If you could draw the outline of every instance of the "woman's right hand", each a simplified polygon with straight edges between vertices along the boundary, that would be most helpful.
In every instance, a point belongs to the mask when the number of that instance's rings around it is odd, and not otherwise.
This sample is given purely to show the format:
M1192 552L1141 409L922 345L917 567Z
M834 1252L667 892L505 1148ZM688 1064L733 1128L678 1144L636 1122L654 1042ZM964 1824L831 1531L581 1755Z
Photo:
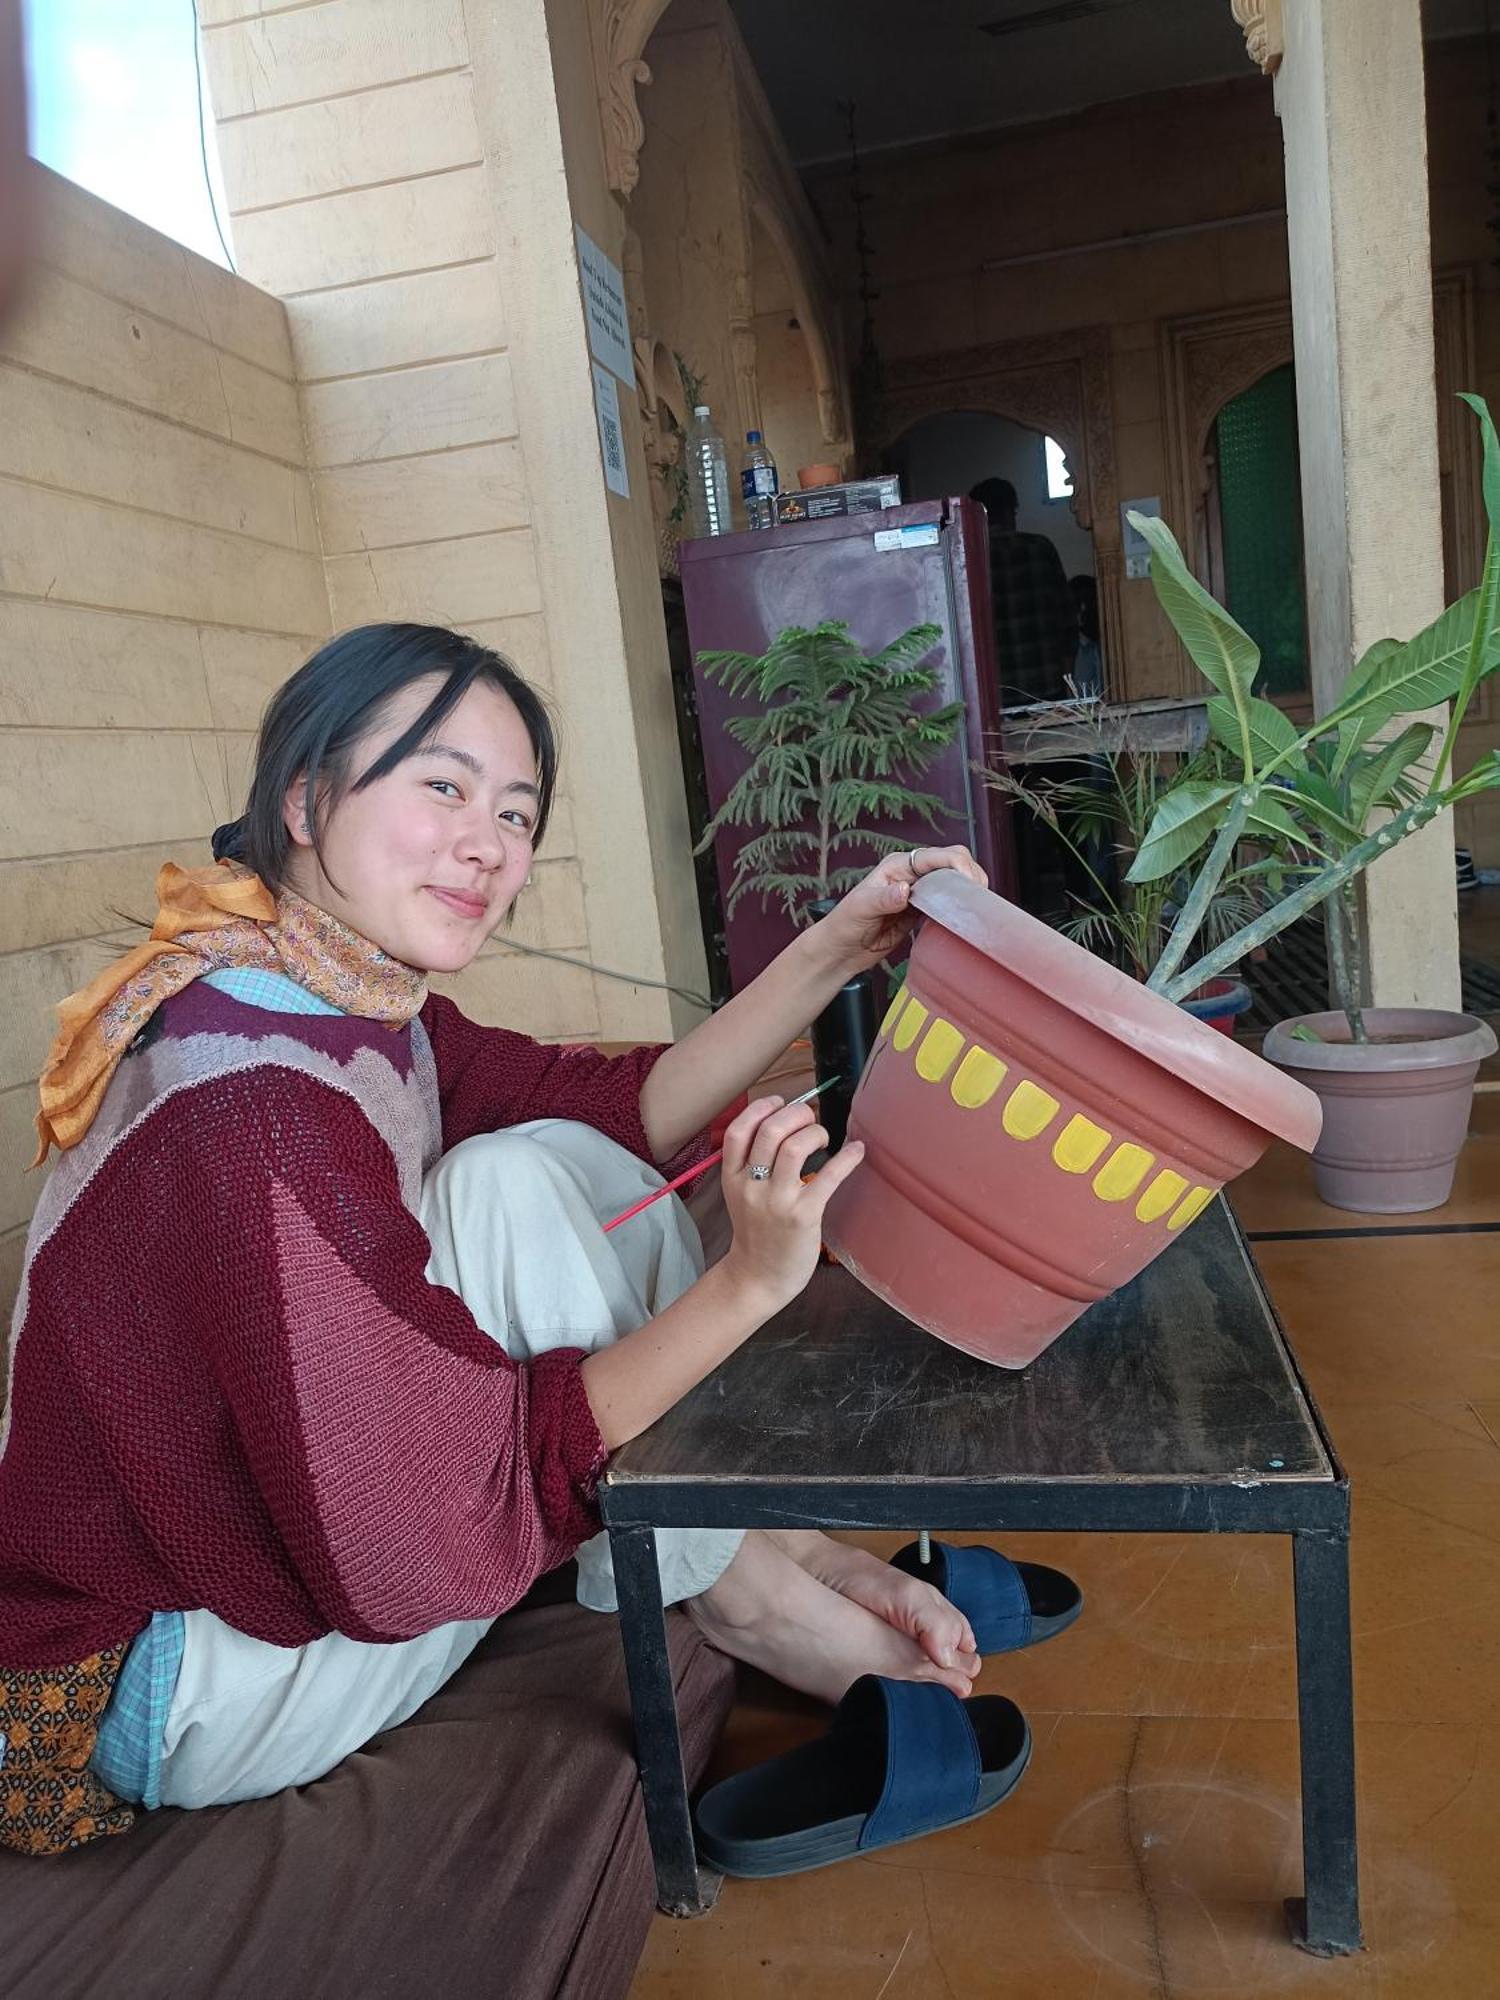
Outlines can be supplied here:
M779 1096L753 1100L726 1129L722 1173L724 1198L733 1228L733 1241L723 1261L725 1272L765 1302L766 1318L799 1295L812 1277L821 1250L823 1212L834 1191L856 1170L865 1155L863 1141L848 1142L805 1184L802 1177L809 1158L829 1143L810 1103L787 1106ZM751 1174L751 1167L770 1169L768 1175Z

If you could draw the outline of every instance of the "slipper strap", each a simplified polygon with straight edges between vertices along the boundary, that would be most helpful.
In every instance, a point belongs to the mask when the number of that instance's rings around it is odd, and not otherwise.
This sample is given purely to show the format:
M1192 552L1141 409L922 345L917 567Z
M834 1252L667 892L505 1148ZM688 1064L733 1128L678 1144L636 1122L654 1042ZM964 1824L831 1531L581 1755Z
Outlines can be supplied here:
M886 1768L882 1794L861 1829L858 1844L861 1850L895 1842L960 1821L975 1811L982 1772L979 1748L964 1705L950 1690L937 1685L863 1676L844 1699L881 1699L885 1712Z
M1029 1594L1018 1568L1008 1557L990 1547L941 1544L947 1568L942 1591L969 1620L981 1655L1027 1647L1033 1637L1033 1617Z

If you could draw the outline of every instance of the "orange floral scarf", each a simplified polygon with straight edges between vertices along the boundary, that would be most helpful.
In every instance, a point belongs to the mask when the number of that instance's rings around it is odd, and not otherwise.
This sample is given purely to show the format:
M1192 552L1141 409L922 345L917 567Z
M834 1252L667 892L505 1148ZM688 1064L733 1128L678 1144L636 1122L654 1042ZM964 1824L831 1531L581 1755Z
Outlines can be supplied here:
M284 972L315 995L346 1012L398 1026L414 1018L427 996L425 975L393 957L332 916L289 891L275 897L252 871L237 862L225 861L188 871L168 861L157 874L158 914L148 940L123 955L58 1007L60 1026L41 1075L36 1126L40 1146L33 1165L40 1165L52 1146L66 1151L88 1131L120 1058L158 1007L204 973L233 966Z

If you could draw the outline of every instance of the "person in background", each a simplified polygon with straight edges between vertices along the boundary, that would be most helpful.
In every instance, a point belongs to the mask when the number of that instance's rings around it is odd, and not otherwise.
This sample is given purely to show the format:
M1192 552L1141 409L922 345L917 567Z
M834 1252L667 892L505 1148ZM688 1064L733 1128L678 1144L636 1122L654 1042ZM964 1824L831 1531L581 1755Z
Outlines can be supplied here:
M1047 536L1017 530L1018 494L1010 481L992 476L976 485L969 495L984 507L988 518L990 565L998 668L1003 704L1008 707L1066 698L1078 644L1078 617L1061 559Z
M1102 662L1097 585L1095 577L1085 572L1069 578L1069 589L1073 597L1078 627L1078 640L1072 677L1074 689L1080 697L1102 697Z

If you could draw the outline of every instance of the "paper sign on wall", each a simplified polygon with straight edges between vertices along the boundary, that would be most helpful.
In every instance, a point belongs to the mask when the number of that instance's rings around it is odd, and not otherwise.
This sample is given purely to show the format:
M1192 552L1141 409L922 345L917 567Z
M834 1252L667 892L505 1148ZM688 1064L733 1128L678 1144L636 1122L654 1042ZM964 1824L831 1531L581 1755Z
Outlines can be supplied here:
M590 350L598 362L633 389L635 382L635 369L630 341L628 312L622 273L580 226L574 226L589 333Z
M1120 502L1123 553L1125 560L1125 574L1127 579L1145 579L1150 575L1150 548L1144 537L1130 524L1127 515L1131 510L1147 517L1160 518L1161 504L1159 497L1145 497Z
M614 376L594 361L591 365L593 375L597 416L607 488L623 498L629 498L628 470L625 458L617 388Z

